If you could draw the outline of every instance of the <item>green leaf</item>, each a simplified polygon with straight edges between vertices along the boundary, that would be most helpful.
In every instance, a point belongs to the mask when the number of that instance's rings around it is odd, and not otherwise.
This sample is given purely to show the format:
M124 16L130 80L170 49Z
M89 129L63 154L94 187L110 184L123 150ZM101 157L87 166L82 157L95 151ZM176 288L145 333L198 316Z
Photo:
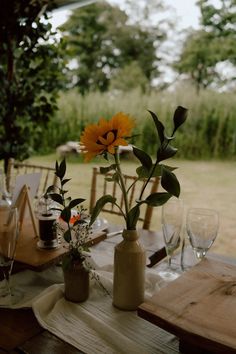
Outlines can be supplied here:
M162 167L162 171L161 184L164 189L171 194L177 197L179 197L180 193L180 186L179 182L174 173L173 173L163 166Z
M68 206L68 208L72 209L73 208L79 204L85 201L85 199L81 198L76 198L78 199L71 200Z
M164 134L165 127L164 126L158 118L155 113L149 110L148 110L152 117L154 121L158 134L159 138L161 143L163 143L164 139L165 139Z
M61 205L63 205L63 199L61 195L57 193L50 193L50 198L54 201L60 204Z
M116 198L115 198L110 195L104 195L97 201L95 207L93 209L90 220L89 226L91 226L94 222L99 214L106 203L110 203L114 204L116 202Z
M161 169L162 167L163 166L170 171L176 170L178 167L175 167L163 164L158 165L160 166Z
M116 171L112 176L109 176L105 177L105 180L108 182L118 182L119 180L119 175Z
M54 191L55 187L56 186L52 185L48 187L44 195L45 198L46 196L47 198L48 194L50 194Z
M136 170L137 176L138 174L139 179L147 179L149 177L150 173L150 171L147 171L145 167L141 166L139 166ZM156 177L161 176L161 165L158 164L155 168L154 173L153 171L152 177Z
M135 156L138 158L142 165L143 166L144 166L149 172L152 167L152 160L150 156L144 151L135 147L133 147L133 151Z
M65 241L69 243L71 240L71 234L70 229L68 229L64 232L63 236L65 240Z
M158 149L157 154L157 160L160 161L167 159L174 156L177 152L179 150L175 148L168 144L168 145L163 146L163 145Z
M161 206L167 202L172 196L170 193L162 192L161 192L154 193L148 196L143 202L144 203L148 204L149 206L156 207Z
M61 162L59 166L57 162L56 170L56 174L60 179L61 181L65 175L66 171L66 162L65 157Z
M65 179L61 181L62 186L63 186L72 179Z
M127 229L131 230L135 230L136 228L136 227L140 213L140 204L138 204L132 208L128 213L126 223L127 221Z
M100 172L101 174L105 174L111 171L111 170L115 170L116 166L117 165L113 164L107 167L100 167Z
M71 209L67 207L66 207L62 210L61 214L61 218L66 222L69 223L71 216Z
M174 122L174 128L172 136L173 136L177 129L185 122L187 118L188 110L185 108L181 106L178 106L175 111L174 114L173 120Z

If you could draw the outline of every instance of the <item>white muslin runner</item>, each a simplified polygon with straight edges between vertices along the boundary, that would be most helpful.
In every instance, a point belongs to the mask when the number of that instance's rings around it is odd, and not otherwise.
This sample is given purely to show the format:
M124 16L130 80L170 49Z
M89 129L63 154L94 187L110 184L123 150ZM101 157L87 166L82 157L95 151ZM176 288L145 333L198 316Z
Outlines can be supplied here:
M27 271L15 275L17 278L15 282L16 287L21 287L27 292L19 304L13 307L17 308L31 306L37 319L41 326L78 349L88 354L96 354L100 353L115 354L144 354L159 353L168 354L179 353L178 348L178 340L173 336L147 321L137 316L136 311L122 311L115 308L112 304L112 297L104 291L98 282L94 279L91 279L89 300L78 304L64 300L64 289L62 273L60 267L54 267L43 272L38 273ZM113 256L112 252L107 252L105 256L101 249L94 249L91 253L91 261L96 269L95 273L99 276L99 280L111 295L112 292L112 284ZM157 289L163 285L157 273L152 269L147 268L146 279L146 297L151 296Z

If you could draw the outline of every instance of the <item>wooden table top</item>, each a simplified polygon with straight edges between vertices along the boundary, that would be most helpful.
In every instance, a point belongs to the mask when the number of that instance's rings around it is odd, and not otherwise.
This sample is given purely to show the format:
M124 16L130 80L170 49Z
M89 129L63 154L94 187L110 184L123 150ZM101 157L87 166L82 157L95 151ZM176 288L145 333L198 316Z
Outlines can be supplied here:
M159 291L150 299L139 306L138 315L143 318L175 335L192 346L196 345L206 352L226 354L236 353L236 265L220 261L210 257L204 259L198 264L178 278Z
M81 351L66 343L41 327L38 323L31 309L13 309L15 310L0 308L0 354L8 352L15 353L40 354L52 354L65 353L67 354L82 353ZM152 231L140 230L139 232L144 246L151 252L161 248L160 258L166 255L163 251L164 243L159 233L156 233ZM35 243L33 243L29 246L26 241L29 240L28 236L23 235L22 241L26 246L32 248ZM25 269L25 264L16 262L16 272L19 268ZM35 249L32 251L43 255L44 251ZM51 251L45 251L45 257L50 256ZM110 228L112 229L107 231L119 230L118 226ZM113 238L106 241L109 242L113 242ZM39 267L37 271L45 268L43 267ZM48 266L50 262L47 261ZM33 238L31 235L31 241ZM18 260L20 259L18 254Z
M37 271L41 271L56 263L58 263L62 258L68 251L67 244L63 243L59 244L58 248L52 249L41 249L37 246L38 238L34 236L33 228L31 223L23 222L23 225L21 233L19 236L19 238L16 250L15 262L21 263L25 268ZM105 239L106 237L106 233L102 231L91 234L91 238L90 243L92 245Z

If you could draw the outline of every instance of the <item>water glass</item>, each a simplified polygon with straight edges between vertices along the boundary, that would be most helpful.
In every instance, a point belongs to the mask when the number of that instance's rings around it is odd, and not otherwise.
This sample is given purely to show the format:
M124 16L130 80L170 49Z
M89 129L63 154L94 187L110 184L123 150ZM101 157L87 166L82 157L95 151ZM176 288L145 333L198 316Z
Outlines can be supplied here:
M183 203L181 199L175 198L171 198L162 208L162 215L161 219L162 223L162 228L164 241L167 255L167 259L168 265L167 269L161 272L161 276L170 280L171 280L179 276L179 272L180 270L178 265L174 266L172 263L172 256L175 250L180 246L181 238L181 234L183 218Z
M190 208L187 213L186 227L189 240L194 252L196 257L200 260L205 257L206 253L210 248L215 240L218 232L219 224L219 216L216 210L201 208Z
M8 306L12 305L18 301L20 294L12 289L10 283L10 278L12 270L15 254L19 234L18 219L18 215L17 208L14 207L12 208L4 206L0 208L0 272L2 281L0 281L0 307Z

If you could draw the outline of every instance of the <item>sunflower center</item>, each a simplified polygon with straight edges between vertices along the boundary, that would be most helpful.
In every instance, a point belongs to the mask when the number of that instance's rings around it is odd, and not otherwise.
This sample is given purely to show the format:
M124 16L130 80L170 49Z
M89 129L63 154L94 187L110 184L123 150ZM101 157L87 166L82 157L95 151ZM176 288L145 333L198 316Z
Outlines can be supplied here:
M117 129L112 129L114 130L111 130L107 132L101 136L100 136L96 142L97 144L104 145L109 145L114 141L116 140L117 136Z

